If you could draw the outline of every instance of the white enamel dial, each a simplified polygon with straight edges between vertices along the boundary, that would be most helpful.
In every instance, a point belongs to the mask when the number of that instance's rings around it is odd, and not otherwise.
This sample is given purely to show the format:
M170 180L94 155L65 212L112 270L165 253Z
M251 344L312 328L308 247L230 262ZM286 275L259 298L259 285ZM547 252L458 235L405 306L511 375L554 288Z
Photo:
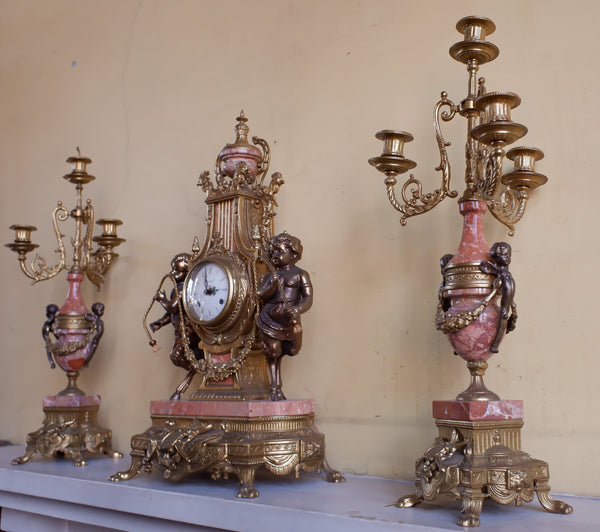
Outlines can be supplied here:
M211 322L219 318L225 309L230 298L231 282L227 270L219 263L210 260L206 260L197 264L189 274L184 287L184 302L187 313L194 322L201 323Z

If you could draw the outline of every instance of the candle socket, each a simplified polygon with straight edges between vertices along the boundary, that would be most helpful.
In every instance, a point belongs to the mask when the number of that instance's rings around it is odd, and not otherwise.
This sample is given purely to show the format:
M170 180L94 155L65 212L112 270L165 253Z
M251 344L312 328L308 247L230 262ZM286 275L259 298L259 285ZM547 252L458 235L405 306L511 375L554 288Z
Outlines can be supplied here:
M404 157L404 144L413 140L414 137L409 133L403 131L387 130L382 130L376 133L375 137L379 140L383 141L384 145L382 153L380 156L369 159L369 163L383 173L389 178L394 178L398 175L406 172L417 166L415 162Z

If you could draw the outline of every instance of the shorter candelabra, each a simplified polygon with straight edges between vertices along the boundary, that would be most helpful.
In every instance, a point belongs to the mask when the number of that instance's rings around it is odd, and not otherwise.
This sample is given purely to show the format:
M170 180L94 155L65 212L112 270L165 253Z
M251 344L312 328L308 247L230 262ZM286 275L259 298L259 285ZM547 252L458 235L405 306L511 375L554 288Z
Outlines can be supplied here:
M382 155L369 159L369 163L384 174L389 201L400 214L400 223L405 226L407 218L430 211L445 198L459 196L450 186L450 165L446 148L451 144L442 135L441 124L461 115L467 120L467 137L465 147L465 190L459 201L459 209L464 219L462 238L456 253L444 255L440 261L443 279L440 290L435 326L448 336L454 352L466 361L471 375L470 386L453 401L434 401L433 410L440 436L416 464L417 493L397 500L397 506L412 506L445 492L461 499L463 516L459 521L460 526L477 526L484 497L490 497L501 503L530 501L535 491L545 510L558 513L571 513L572 507L550 498L548 465L520 451L520 429L522 425L522 401L503 401L482 382L488 358L498 351L502 337L516 327L515 282L510 272L511 248L507 242L498 242L489 248L483 230L483 216L487 210L514 235L514 226L524 216L530 191L546 182L547 178L536 171L534 164L544 156L540 149L528 147L505 148L525 135L528 128L511 120L511 111L521 103L520 97L511 92L487 92L484 78L477 78L479 66L496 58L500 50L485 38L495 31L495 24L487 18L471 16L460 19L455 28L465 37L450 48L450 56L468 67L468 94L458 105L450 100L444 91L435 106L433 120L440 161L436 170L441 172L442 180L440 188L424 194L422 184L412 174L396 194L397 176L414 168L417 164L404 156L404 144L413 140L412 134L403 131L381 130L375 136L384 143ZM504 159L512 160L515 168L503 174Z
M37 228L30 225L13 225L9 228L15 231L15 240L5 246L17 253L22 272L35 283L50 279L67 269L68 293L63 305L48 304L46 308L46 318L42 330L47 358L52 369L57 365L67 374L68 385L56 395L45 397L43 403L45 417L42 428L28 435L26 455L13 460L13 464L24 464L37 452L48 457L62 454L74 460L75 465L85 465L82 450L91 453L118 454L111 450L111 432L96 423L101 396L86 394L78 388L76 381L80 370L89 365L104 331L103 320L104 304L95 302L89 311L83 302L81 286L85 276L100 289L113 260L118 256L113 249L125 241L117 235L117 227L123 223L117 219L101 219L96 222L102 229L101 235L93 236L95 216L91 200L83 201L83 187L96 178L86 172L91 159L82 156L78 148L78 155L66 159L72 166L72 171L62 177L76 186L76 202L74 208L69 210L59 201L51 216L58 247L58 260L52 266L38 254L28 263L27 254L39 246L32 242L31 234ZM74 236L70 239L73 248L72 263L68 264L61 224L70 219L75 222Z

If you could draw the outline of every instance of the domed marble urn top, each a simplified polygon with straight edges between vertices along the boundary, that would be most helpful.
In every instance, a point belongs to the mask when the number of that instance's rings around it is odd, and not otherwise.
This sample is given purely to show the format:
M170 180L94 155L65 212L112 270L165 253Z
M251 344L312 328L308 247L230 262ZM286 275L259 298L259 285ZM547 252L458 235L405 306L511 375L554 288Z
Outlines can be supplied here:
M257 146L253 145L248 142L249 127L246 123L248 120L242 111L237 119L236 130L236 141L232 144L227 144L220 153L217 160L220 161L220 168L223 173L229 177L233 177L239 164L245 163L251 176L255 178L263 160L263 153Z

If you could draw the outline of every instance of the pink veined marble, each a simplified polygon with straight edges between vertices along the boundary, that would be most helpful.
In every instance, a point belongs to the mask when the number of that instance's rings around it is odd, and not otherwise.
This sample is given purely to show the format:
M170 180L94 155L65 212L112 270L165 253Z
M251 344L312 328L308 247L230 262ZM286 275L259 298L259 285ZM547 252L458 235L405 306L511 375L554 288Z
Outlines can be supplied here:
M85 314L89 312L83 301L81 293L81 284L84 278L83 273L74 273L70 272L67 274L68 288L67 297L63 305L58 311L58 315L81 314ZM70 371L79 371L83 366L87 357L90 346L88 342L88 345L79 349L72 353L54 357L57 363L65 372ZM66 345L72 342L78 342L84 340L90 329L54 329L57 336L57 343L60 345Z
M523 419L523 400L475 401L455 401L433 401L432 405L433 411L433 417L436 419L476 421L515 419Z
M466 361L486 361L494 354L489 350L495 338L500 316L498 301L492 300L477 320L457 332L447 334L448 338L455 352ZM464 218L463 225L463 232L457 253L453 256L448 265L464 263L476 263L486 260L490 260L489 247L485 237L483 226L483 216L487 209L485 202L479 201L464 201L458 204L460 211ZM477 308L489 293L489 289L475 288L449 290L446 295L451 298L451 308L447 311L446 316L453 316Z
M489 350L495 337L500 317L500 311L496 302L492 301L475 322L456 332L447 335L454 351L466 361L485 361L495 354ZM452 297L452 306L446 315L456 315L462 312L471 310L477 307L485 296L467 295Z
M46 396L43 400L43 407L69 407L92 406L100 405L101 401L101 395L89 395L67 396L69 395L61 396L56 395L54 396Z
M485 237L483 226L483 217L487 209L485 202L479 201L464 201L459 203L459 210L463 217L463 231L458 250L448 264L476 262L483 260L490 260L489 247Z
M68 288L67 297L64 304L59 310L59 314L84 314L88 312L88 309L84 305L81 293L81 284L84 278L84 274L80 273L74 273L70 272L67 274Z
M313 399L304 399L300 400L272 401L215 401L211 400L201 401L196 400L184 401L159 400L150 402L150 414L182 415L193 416L251 417L284 416L310 414L315 412L315 403Z
M220 156L223 162L223 170L226 175L233 176L239 163L243 162L247 164L250 175L255 176L258 172L258 166L262 161L262 153L257 147L249 145L242 145L236 144L225 147L221 152Z

